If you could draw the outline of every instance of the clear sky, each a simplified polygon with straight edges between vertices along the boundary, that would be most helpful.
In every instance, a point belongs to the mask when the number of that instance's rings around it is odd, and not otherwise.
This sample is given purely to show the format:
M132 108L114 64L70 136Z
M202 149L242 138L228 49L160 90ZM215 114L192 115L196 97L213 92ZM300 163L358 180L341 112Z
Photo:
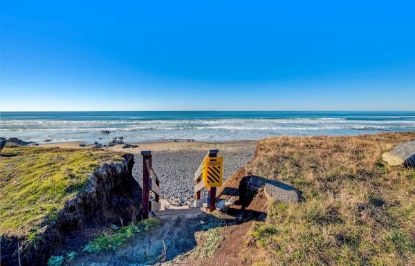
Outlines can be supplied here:
M0 110L278 110L415 110L415 0L339 1L194 1L44 1L0 0L1 30L1 92Z

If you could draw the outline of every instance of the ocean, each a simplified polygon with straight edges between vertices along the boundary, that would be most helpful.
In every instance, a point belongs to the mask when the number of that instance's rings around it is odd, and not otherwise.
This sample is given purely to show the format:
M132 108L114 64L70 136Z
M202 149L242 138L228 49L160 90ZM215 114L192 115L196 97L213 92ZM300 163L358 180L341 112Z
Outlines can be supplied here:
M16 137L28 141L34 141L39 143L52 142L78 141L86 143L97 141L105 143L115 137L123 136L127 143L181 140L209 141L256 140L271 136L288 135L296 136L325 135L352 135L385 132L392 132L415 131L415 112L309 112L287 111L136 111L132 112L0 112L0 137ZM101 132L105 130L109 130L109 135Z

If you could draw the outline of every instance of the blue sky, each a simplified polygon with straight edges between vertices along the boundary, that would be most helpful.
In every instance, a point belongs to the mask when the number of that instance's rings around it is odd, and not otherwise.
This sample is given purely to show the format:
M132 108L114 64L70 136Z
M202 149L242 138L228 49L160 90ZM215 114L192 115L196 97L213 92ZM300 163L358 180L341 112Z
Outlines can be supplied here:
M129 2L83 1L28 1L0 0L1 37L1 95L0 110L278 110L415 110L415 0L382 1L133 1Z

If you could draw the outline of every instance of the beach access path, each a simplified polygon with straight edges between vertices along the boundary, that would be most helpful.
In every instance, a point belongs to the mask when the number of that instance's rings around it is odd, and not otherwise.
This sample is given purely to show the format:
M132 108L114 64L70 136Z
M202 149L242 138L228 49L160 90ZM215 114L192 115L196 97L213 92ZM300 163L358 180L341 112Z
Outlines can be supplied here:
M219 149L219 156L224 157L224 180L225 180L252 159L254 155L256 146L256 141L235 141L233 142L217 142L213 143L199 142L159 142L135 143L139 147L131 148L122 148L123 145L117 145L103 148L111 151L120 152L131 153L135 155L135 164L133 170L133 174L136 180L142 185L142 157L139 153L143 150L148 150L152 151L153 159L153 167L157 173L160 179L161 198L167 200L170 204L180 206L193 204L194 184L194 174L204 157L207 151L211 149ZM89 147L80 147L78 142L68 142L64 143L53 143L40 145L44 147L54 147L80 149L86 149Z

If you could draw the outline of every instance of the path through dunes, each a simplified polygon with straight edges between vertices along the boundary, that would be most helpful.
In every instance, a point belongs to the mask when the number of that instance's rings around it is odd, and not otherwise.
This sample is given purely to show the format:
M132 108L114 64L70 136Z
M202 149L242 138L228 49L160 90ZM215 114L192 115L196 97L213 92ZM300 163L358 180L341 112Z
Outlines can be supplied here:
M228 178L253 158L255 147L255 142L249 142L241 144L233 143L218 145L207 145L188 150L174 150L152 151L153 158L152 163L154 170L160 178L160 182L161 196L172 204L177 205L190 205L193 203L194 183L194 174L209 149L218 147L220 156L224 158L224 180ZM142 156L138 153L135 157L135 163L133 171L135 178L142 185Z
M123 265L216 265L220 262L227 263L234 262L228 265L250 264L250 258L239 252L246 247L247 233L252 226L254 220L264 220L266 215L263 209L267 206L264 194L259 194L244 210L237 204L231 205L224 211L217 211L210 213L201 208L183 206L179 207L171 207L156 213L157 219L161 222L149 231L136 236L125 245L114 251L82 255L75 260L69 265L99 265L104 266ZM164 200L162 205L167 206Z

